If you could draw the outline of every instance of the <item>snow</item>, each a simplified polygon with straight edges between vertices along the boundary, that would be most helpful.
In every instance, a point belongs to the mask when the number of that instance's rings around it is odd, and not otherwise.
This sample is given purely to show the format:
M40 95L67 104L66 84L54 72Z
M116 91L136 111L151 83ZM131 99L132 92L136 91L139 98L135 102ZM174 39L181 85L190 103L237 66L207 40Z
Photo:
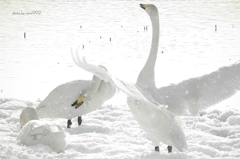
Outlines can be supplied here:
M18 143L17 138L21 130L19 119L22 110L26 107L35 107L40 103L8 98L0 98L0 105L0 156L1 159L16 158L76 158L134 158L153 159L157 158L170 159L176 158L180 159L191 158L197 159L204 158L230 158L232 159L240 157L240 110L228 106L216 107L201 113L202 116L182 116L181 119L183 123L183 130L185 134L188 146L188 152L179 152L174 149L172 154L167 154L167 145L160 144L160 152L155 152L150 140L146 133L140 127L135 119L126 103L121 100L121 93L119 98L114 98L95 111L84 116L82 125L78 127L75 118L71 129L66 129L66 119L40 119L45 122L51 124L59 125L63 128L66 135L66 144L65 151L60 153L55 152L51 147L41 144L26 146Z

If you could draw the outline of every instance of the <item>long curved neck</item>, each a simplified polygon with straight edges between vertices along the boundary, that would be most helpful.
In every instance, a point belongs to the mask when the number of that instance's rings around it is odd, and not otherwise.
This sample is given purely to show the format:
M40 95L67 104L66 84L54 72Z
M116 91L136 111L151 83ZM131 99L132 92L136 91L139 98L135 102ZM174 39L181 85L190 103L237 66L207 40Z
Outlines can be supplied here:
M157 57L159 41L159 21L158 12L156 15L152 16L150 16L152 24L152 41L150 53L146 62L138 77L137 82L136 84L144 88L152 87L156 87L155 84L155 75L154 70Z
M101 79L99 78L95 75L93 75L92 81L89 87L85 90L83 92L82 96L84 96L84 99L85 103L87 101L91 101L91 99L95 97L95 96L98 92L99 88L101 84Z
M101 83L101 79L99 78L95 75L93 75L92 82L90 86L89 92L94 93L96 93L97 92L99 88Z

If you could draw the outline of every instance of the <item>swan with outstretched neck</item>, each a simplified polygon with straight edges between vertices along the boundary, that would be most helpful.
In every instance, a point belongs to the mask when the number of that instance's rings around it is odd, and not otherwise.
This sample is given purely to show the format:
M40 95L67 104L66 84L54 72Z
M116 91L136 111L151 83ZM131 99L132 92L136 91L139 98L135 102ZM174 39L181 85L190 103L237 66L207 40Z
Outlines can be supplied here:
M158 48L159 42L159 17L158 10L156 6L151 4L140 4L140 7L144 9L148 14L150 17L152 24L152 40L150 53L146 62L138 77L136 84L144 88L156 88L155 83L155 76L154 69L157 57Z
M155 66L157 57L159 42L159 17L158 10L156 6L152 4L142 4L141 6L147 13L150 17L152 24L152 42L150 52L148 58L137 79L136 85L141 89L145 91L150 93L155 100L160 104L167 105L167 109L173 113L177 115L181 115L185 114L187 110L192 114L196 114L203 109L218 103L230 97L240 90L240 61L230 66L220 68L219 70L203 76L186 80L178 84L174 84L164 87L156 88L155 79Z
M161 142L168 145L168 152L171 152L173 147L182 152L187 150L187 145L184 133L181 126L181 121L177 117L167 110L166 110L164 106L160 105L153 99L149 93L144 91L143 89L139 89L135 84L131 84L124 81L118 79L109 73L101 67L87 63L85 58L80 59L78 52L72 52L74 62L80 67L94 74L99 78L104 81L110 83L118 89L122 91L126 94L128 106L129 106L133 115L140 126L148 135L152 142L155 148L155 151L159 151L159 143Z

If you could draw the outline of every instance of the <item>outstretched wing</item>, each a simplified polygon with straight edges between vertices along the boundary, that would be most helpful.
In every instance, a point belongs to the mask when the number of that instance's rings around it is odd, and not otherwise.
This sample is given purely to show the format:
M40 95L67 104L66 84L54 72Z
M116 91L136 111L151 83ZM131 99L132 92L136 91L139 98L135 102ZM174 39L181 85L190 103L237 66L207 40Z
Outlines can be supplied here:
M122 91L129 96L133 97L138 100L150 101L158 105L155 101L150 94L145 94L143 95L136 86L135 84L131 84L123 81L110 74L107 70L100 66L95 66L97 65L90 64L87 62L85 57L81 58L80 58L78 53L78 49L75 49L74 51L73 47L71 50L72 54L73 61L74 61L76 65L87 71L92 73L106 82L110 82L113 86Z
M111 79L108 75L108 73L103 67L94 65L87 63L86 58L84 57L80 58L78 52L78 48L75 49L71 48L72 57L75 64L81 68L96 75L98 77L106 82L108 82L112 83Z
M176 101L176 102L180 103L184 101L188 103L188 108L190 112L194 114L207 107L211 106L220 102L230 97L240 90L240 61L230 66L223 67L213 73L196 78L189 79L182 82L176 85L172 85L158 89L159 93L163 94L169 97L164 100L169 100L173 97L178 96L182 98L176 98L183 101Z

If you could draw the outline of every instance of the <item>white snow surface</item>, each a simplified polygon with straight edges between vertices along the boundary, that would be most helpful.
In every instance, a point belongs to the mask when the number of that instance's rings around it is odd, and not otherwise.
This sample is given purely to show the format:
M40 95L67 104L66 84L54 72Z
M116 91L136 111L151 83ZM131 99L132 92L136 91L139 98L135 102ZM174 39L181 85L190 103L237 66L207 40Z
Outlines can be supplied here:
M188 152L178 152L175 148L171 154L167 154L167 145L160 144L160 152L155 152L152 144L146 133L142 130L133 116L127 104L119 99L115 98L110 102L106 103L101 107L95 111L84 116L82 125L78 127L76 119L73 120L73 125L71 129L66 129L66 119L43 119L46 123L59 125L64 129L66 136L66 144L65 151L61 153L57 153L48 146L41 144L30 146L25 146L16 141L21 129L19 117L23 109L28 106L34 108L40 103L8 98L1 98L0 101L0 159L17 158L31 159L38 158L77 158L83 158L87 159L94 158L138 158L153 159L157 158L166 159L171 159L175 158L180 159L191 158L198 159L202 158L206 159L211 158L229 158L234 159L240 157L240 111L230 106L216 106L201 113L201 116L182 116L183 127L186 137L188 148ZM119 100L119 102L113 102L113 100Z

